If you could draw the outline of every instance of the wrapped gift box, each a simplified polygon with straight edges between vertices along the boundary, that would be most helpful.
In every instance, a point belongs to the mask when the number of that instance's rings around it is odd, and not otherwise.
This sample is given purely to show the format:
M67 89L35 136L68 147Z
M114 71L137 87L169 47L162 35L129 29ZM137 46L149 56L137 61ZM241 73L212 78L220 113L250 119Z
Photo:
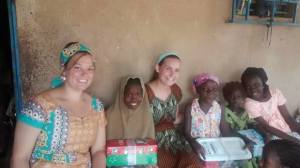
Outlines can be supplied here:
M253 129L246 129L248 130L244 130L238 131L239 133L245 136L249 139L256 143L253 147L253 152L252 150L253 157L258 157L262 156L263 149L264 145L264 140L262 136Z
M241 138L237 137L226 137L222 138L199 138L195 140L202 146L205 151L205 158L200 154L201 159L207 162L214 161L220 161L241 160L246 160L252 158L251 153L248 149L244 149L245 144L243 140Z
M120 166L141 165L156 165L157 163L157 145L154 139L128 139L126 140L108 140L106 143L106 161L107 167Z

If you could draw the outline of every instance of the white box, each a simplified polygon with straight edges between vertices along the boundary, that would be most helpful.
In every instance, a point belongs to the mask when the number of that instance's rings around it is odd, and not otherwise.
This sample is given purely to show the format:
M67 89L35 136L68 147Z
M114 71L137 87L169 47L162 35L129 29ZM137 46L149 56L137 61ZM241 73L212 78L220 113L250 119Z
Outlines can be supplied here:
M199 154L201 158L205 161L219 161L238 160L242 160L251 159L252 157L251 153L247 148L243 149L245 145L244 141L241 138L237 137L225 137L221 138L199 138L195 140L204 148L205 152L205 159Z

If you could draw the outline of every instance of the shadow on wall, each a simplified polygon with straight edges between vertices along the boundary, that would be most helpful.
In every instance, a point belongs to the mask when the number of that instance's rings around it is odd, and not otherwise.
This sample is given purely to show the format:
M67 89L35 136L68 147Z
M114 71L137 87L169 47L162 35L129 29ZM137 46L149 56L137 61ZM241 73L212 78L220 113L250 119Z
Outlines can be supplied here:
M32 26L32 29L25 26L21 26L18 28L19 32L19 35L21 54L22 85L25 98L26 99L40 92L49 88L51 80L55 75L60 75L61 69L59 62L59 54L61 50L67 43L75 41L79 41L83 40L79 38L74 31L73 28L65 24L58 18L56 23L51 23L51 25L47 25ZM48 31L44 33L43 27L48 26L53 27L46 29ZM57 34L61 34L63 36L61 38L57 38ZM29 12L27 17L29 17L33 14ZM34 17L30 19L35 20ZM36 24L41 24L43 23L34 23ZM39 83L40 85L35 84Z

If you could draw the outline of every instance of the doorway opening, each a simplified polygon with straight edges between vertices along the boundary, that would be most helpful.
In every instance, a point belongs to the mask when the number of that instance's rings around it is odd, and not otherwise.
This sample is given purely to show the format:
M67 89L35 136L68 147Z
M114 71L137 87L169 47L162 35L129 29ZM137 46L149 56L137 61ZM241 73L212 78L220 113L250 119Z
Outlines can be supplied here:
M13 141L14 128L15 124L14 91L13 72L12 59L11 46L10 29L9 22L8 1L4 0L0 0L0 21L1 25L0 30L0 39L1 43L0 48L0 95L0 138L0 167L4 168L9 167L9 162L11 153L11 149Z

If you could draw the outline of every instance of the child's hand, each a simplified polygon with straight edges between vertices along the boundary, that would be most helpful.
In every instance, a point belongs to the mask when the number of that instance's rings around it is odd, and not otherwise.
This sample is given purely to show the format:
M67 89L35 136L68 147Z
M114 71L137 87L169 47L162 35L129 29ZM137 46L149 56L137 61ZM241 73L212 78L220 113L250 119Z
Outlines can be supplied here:
M256 145L256 142L252 141L253 140L249 140L245 145L243 149L244 149L248 148L251 152L252 154L254 150L254 145Z
M195 148L197 149L195 149L197 153L197 154L201 154L201 155L205 161L205 150L199 143L195 143Z

